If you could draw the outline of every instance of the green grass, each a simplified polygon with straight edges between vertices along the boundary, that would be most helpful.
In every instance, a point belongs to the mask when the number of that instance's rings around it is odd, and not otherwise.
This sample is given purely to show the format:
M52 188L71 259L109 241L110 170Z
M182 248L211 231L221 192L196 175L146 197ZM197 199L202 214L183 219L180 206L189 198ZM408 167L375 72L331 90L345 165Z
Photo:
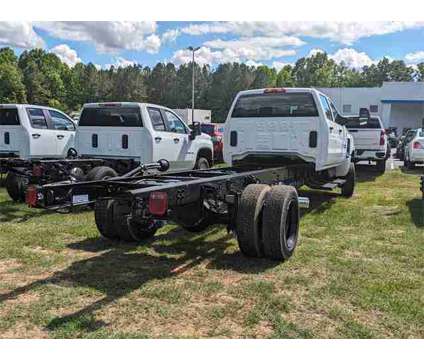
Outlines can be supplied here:
M138 245L118 244L99 238L91 211L63 215L36 210L10 202L3 188L0 189L0 337L101 338L185 338L189 337L278 338L422 338L424 334L424 206L420 198L418 177L394 171L381 176L360 172L356 195L350 200L327 193L304 191L311 199L312 208L304 214L301 223L301 240L293 257L287 262L280 264L262 259L247 259L240 254L235 239L221 226L212 227L200 234L190 234L173 225L163 227L154 241Z

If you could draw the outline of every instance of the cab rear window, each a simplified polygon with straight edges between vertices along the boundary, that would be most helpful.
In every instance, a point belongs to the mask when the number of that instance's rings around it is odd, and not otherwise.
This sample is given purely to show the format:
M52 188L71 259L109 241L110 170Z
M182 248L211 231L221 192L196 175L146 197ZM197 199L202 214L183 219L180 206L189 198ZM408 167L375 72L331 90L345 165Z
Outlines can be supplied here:
M247 94L239 97L232 113L232 118L269 117L313 117L318 116L318 111L313 97L311 93L265 93L263 94Z
M78 126L89 126L112 127L142 127L142 121L139 107L130 108L126 108L85 108L82 112Z
M360 121L359 117L349 117L345 125L347 129L351 128L358 129L382 129L382 127L378 118L371 118L367 120L361 119Z
M20 123L17 109L0 109L0 126L13 126L20 125Z

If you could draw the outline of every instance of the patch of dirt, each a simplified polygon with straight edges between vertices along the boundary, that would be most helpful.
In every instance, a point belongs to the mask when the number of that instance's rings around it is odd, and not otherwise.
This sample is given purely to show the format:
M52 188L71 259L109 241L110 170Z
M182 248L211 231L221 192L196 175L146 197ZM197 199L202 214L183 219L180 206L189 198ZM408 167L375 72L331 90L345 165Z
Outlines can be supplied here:
M5 339L23 339L21 338L30 339L28 338L35 339L44 339L49 337L48 332L38 327L35 327L29 324L19 323L15 327L8 330L0 334L0 338Z

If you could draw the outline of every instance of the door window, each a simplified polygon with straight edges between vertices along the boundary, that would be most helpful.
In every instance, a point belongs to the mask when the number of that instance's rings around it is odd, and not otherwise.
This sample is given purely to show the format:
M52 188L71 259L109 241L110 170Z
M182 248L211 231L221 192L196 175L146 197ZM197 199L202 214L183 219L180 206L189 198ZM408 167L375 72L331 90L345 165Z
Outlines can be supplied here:
M172 132L185 134L186 132L186 128L182 121L174 114L168 111L165 111L167 118L169 130L170 131Z
M322 95L320 95L320 100L324 110L326 116L328 120L333 121L332 112L332 111L327 101L326 97L325 97Z
M56 111L50 110L49 109L49 114L50 114L53 127L55 130L74 131L75 127L72 121L70 120L64 115Z
M152 125L155 131L165 131L165 125L160 109L156 108L148 108L149 115L151 119Z
M11 126L20 125L18 113L17 109L0 109L0 126Z
M42 109L34 108L29 108L28 111L29 117L33 128L42 129L48 129L46 119L44 113Z

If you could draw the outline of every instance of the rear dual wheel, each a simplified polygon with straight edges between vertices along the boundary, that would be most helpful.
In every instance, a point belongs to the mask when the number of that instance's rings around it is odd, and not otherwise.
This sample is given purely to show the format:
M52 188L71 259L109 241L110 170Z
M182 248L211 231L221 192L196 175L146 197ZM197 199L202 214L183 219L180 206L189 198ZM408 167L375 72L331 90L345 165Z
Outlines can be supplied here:
M20 176L13 172L8 172L5 180L5 184L6 190L11 199L16 202L25 202L25 197L26 189L28 185L27 179L21 176Z
M281 261L287 260L293 253L298 241L299 223L299 212L298 197L296 189L291 186L280 185L271 187L265 185L251 184L244 190L240 199L236 223L236 228L237 238L240 249L245 256L256 257L265 257L269 259Z
M106 238L120 240L126 242L141 242L149 238L153 237L159 227L156 222L152 221L144 223L139 223L134 220L131 215L131 208L128 200L100 199L96 201L95 208L95 221L98 229L102 236Z

